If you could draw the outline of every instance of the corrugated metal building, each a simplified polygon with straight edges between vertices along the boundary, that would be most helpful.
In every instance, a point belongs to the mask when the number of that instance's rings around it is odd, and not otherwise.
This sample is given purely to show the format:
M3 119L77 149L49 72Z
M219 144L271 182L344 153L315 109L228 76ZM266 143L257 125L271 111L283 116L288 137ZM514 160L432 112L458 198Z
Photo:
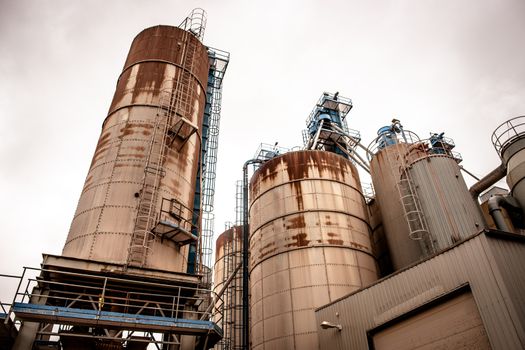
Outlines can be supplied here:
M317 309L316 316L321 349L393 349L397 348L412 349L525 349L525 298L523 294L525 287L525 237L500 231L485 230L456 244L448 249L386 277L365 288Z

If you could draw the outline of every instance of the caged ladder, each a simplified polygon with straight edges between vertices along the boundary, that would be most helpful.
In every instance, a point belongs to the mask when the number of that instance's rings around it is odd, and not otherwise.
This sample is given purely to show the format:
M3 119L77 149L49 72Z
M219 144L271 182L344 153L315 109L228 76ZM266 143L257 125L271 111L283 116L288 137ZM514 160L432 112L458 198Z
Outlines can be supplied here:
M177 137L181 140L178 147L179 152L189 138L197 131L197 127L184 117L191 114L191 97L194 92L191 76L196 58L197 44L196 40L191 40L191 33L185 32L183 42L184 42L181 66L171 89L162 91L154 121L153 131L147 147L145 166L137 208L137 215L135 219L133 231L128 253L127 265L142 267L146 264L148 253L156 237L154 230L160 217L157 208L159 201L159 192L161 181L166 172L164 166L168 151Z

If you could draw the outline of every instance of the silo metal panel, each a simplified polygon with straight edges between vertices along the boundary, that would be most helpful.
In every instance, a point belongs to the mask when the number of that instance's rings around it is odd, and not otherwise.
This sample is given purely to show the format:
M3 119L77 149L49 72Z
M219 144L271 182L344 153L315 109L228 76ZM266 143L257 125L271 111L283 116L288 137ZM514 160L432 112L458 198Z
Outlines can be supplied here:
M273 159L262 165L252 178L250 185L250 247L251 329L253 348L287 349L292 348L317 349L318 345L314 308L359 288L377 278L377 273L371 245L367 212L356 169L349 161L335 154L316 151L302 151L289 153Z
M200 128L205 104L205 89L209 64L206 49L194 36L176 27L158 26L143 30L134 40L124 67L117 84L116 91L101 133L62 255L84 259L98 260L124 264L128 262L128 255L138 203L137 197L141 192L146 163L148 146L151 141L163 91L174 88L177 82L186 82L187 94L178 96L178 102L185 102L184 117ZM165 170L158 189L159 197L174 198L192 209L200 151L200 140L197 132L180 150L176 143L166 152L164 166ZM157 237L148 251L144 267L167 271L186 272L187 247L180 248L174 243ZM186 59L188 44L196 47L195 55ZM154 210L157 214L160 209L160 199ZM187 219L191 219L191 213L187 213Z
M456 161L452 158L447 156L431 155L418 160L410 165L409 170L414 183L426 220L430 234L433 239L437 251L444 249L484 228L484 221L479 207L474 201L466 185Z

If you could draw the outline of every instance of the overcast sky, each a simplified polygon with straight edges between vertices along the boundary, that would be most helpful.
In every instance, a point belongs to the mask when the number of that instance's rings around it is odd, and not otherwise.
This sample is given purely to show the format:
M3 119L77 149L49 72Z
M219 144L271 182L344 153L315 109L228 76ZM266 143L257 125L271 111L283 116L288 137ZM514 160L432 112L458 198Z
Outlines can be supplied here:
M225 221L234 219L235 180L240 179L242 164L254 154L261 141L290 147L302 144L301 134L306 118L323 91L336 92L352 99L355 107L348 116L349 127L359 130L366 145L372 140L378 128L389 123L393 117L400 119L405 127L426 138L430 131L441 132L454 139L464 159L463 166L481 177L500 163L490 141L491 132L505 120L525 113L525 0L477 0L257 1L145 1L0 0L0 217L1 252L0 273L21 273L21 266L39 266L42 252L60 255L114 89L132 40L144 28L159 24L178 25L193 7L203 7L209 15L204 44L231 52L231 60L224 83L216 198L216 221L217 235L223 230Z

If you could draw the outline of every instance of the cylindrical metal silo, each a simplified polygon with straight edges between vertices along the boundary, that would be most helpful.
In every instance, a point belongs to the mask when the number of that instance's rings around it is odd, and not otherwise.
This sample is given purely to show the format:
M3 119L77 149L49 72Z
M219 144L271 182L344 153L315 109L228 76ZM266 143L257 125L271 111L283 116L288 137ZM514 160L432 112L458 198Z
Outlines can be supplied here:
M423 250L419 241L410 237L411 228L408 221L401 197L400 184L403 177L406 160L406 155L410 153L411 143L396 143L377 150L370 162L371 176L375 191L376 199L379 205L383 225L392 263L394 270L397 270L410 264L418 260L423 257ZM413 218L412 229L416 232L421 225L423 230L427 230L424 222L418 222L420 213L414 213ZM412 206L413 196L408 196L405 200L408 206Z
M373 155L370 164L371 174L382 217L394 270L398 270L432 254L436 253L477 232L484 227L484 222L480 209L472 199L458 166L456 154L451 151L454 146L452 140L443 137L443 134L433 134L430 140L420 140L415 134L403 129L399 121L394 121L393 126L381 128L376 139L372 143L369 149Z
M215 347L215 349L234 349L241 346L242 322L242 275L239 269L234 277L224 291L222 298L222 304L217 306L221 309L221 319L217 320L220 326L223 330L223 338ZM235 271L241 261L242 245L242 226L234 226L220 234L216 241L214 272L214 293L217 294L225 288L225 284Z
M484 221L480 209L473 200L464 180L457 162L452 156L444 154L428 154L414 161L409 164L408 171L414 183L434 246L436 252L451 246L455 243L476 233L484 227Z
M173 236L152 234L162 217L161 210L185 232L194 229L191 225L194 205L194 198L201 146L201 133L208 69L207 50L194 35L177 27L165 26L157 26L143 30L134 40L127 59L117 84L116 91L100 136L62 254L68 256L144 267L168 271L186 272L188 246L179 245Z
M507 169L507 175L506 180L511 191L511 195L517 200L523 211L525 211L525 121L525 116L520 116L511 119L501 124L494 132L492 136L492 141L496 149Z
M251 348L256 349L317 349L319 345L314 309L373 282L378 276L376 263L372 251L366 205L355 166L346 159L333 153L321 151L299 151L285 154L267 161L255 173L250 182L250 268Z

